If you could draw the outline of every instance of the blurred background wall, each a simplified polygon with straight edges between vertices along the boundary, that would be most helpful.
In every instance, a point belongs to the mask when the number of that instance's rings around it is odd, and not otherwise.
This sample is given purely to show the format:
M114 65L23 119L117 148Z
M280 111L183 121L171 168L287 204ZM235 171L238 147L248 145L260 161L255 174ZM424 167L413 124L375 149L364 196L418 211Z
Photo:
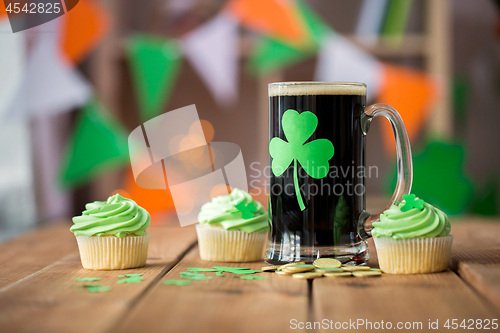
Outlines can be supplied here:
M231 1L205 0L151 0L145 1L83 0L74 8L75 12L85 4L87 12L80 15L80 29L68 30L72 11L66 15L68 31L90 39L86 50L66 67L81 74L99 107L87 102L54 104L61 112L41 111L31 115L27 106L22 117L7 116L2 119L0 134L0 240L32 227L80 214L87 202L104 199L119 189L154 211L154 223L164 223L167 217L175 216L168 193L142 191L134 186L129 163L118 147L133 129L144 121L138 89L137 73L133 69L130 39L139 36L156 38L165 43L183 44L183 38L204 25L230 6ZM499 10L494 0L405 0L407 8L393 8L399 19L392 30L386 27L391 1L386 1L379 28L370 37L359 32L360 17L366 3L361 0L304 0L304 4L325 24L344 37L357 49L381 63L412 69L425 80L434 80L432 98L420 92L419 87L405 81L403 73L395 82L409 97L404 101L409 104L427 97L433 103L410 111L402 116L408 126L416 127L411 139L415 166L415 192L453 215L462 214L497 215L500 202L498 197L500 158L498 146L500 115L498 111L500 86L499 45ZM219 103L193 63L181 54L176 65L177 74L160 113L195 103L201 119L209 121L214 131L213 140L233 142L241 147L249 178L253 179L268 163L268 143L267 84L276 81L305 81L318 79L317 70L324 44L303 51L299 46L293 46L308 55L264 72L247 65L255 59L256 45L265 38L284 43L280 38L241 22L238 26L238 58L237 97L233 103ZM387 142L391 130L381 124L386 120L376 120L368 135L367 164L379 167L378 177L367 178L368 204L380 209L392 192L395 165L394 150ZM103 168L81 177L77 168L100 163L101 144L80 134L89 128L106 137L107 130L115 140L110 145L117 158ZM27 69L37 45L50 45L50 40L40 41L40 33L31 29L23 33ZM370 102L390 102L388 92L376 96ZM10 105L3 114L20 114L22 107ZM77 140L88 143L93 149L78 151ZM79 86L75 99L88 93L85 87ZM19 82L21 92L31 89ZM265 177L260 177L258 184L264 185ZM275 0L279 3L290 3L294 1ZM52 34L58 36L59 30L55 27ZM105 114L104 120L94 115ZM214 51L207 48L207 57ZM53 84L48 77L45 85ZM5 70L0 59L0 71ZM335 73L329 80L337 80ZM380 101L380 95L389 99ZM10 54L4 47L3 53Z

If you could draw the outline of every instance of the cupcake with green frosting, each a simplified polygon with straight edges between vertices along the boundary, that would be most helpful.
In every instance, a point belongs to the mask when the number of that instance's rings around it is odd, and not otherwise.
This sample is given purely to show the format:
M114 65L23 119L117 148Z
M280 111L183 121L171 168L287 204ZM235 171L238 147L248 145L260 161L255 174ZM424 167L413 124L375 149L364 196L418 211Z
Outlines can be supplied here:
M403 195L404 202L396 202L380 215L380 221L373 223L372 235L375 243L380 267L385 273L400 274L432 273L447 270L449 263L453 237L450 233L451 227L449 220L445 213L411 194L412 195Z
M103 201L96 201L86 205L86 210L80 215L73 218L74 225L69 229L76 235L83 267L87 269L98 270L112 270L142 267L146 264L149 241L149 235L146 230L150 223L150 215L145 209L137 205L134 201L116 194Z
M253 200L252 196L246 192L235 188L229 194L216 197L202 206L198 218L199 224L196 225L200 255L201 259L211 261L236 262L244 262L257 261L262 259L264 248L267 238L267 233L269 229L268 214L260 203Z

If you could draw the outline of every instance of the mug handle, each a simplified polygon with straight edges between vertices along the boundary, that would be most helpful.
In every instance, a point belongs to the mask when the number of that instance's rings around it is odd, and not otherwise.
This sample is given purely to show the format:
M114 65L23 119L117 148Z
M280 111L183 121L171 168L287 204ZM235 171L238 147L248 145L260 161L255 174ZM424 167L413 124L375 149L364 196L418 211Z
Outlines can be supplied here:
M397 158L397 184L393 195L390 201L384 210L388 209L392 205L394 201L401 201L404 194L409 194L411 190L413 176L412 169L412 159L410 143L404 122L396 109L386 104L374 104L364 109L361 119L361 125L364 136L366 135L369 129L372 120L380 115L388 119L391 124L395 138ZM357 231L360 237L365 240L371 237L372 222L379 220L381 212L377 214L373 214L363 211L360 215Z

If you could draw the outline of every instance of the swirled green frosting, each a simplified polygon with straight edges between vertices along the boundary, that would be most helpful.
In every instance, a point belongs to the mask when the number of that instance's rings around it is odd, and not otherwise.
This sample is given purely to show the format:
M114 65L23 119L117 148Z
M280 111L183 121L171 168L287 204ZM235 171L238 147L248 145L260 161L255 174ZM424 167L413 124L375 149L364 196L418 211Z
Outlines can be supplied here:
M220 227L229 230L240 230L248 233L255 232L263 233L268 231L269 227L268 220L268 214L260 203L253 200L251 195L244 191L234 188L230 194L216 197L202 206L198 218L199 224L207 224L214 227Z
M69 229L77 236L94 236L114 235L121 238L129 234L140 236L143 235L150 222L150 215L145 209L137 205L135 201L123 197L118 194L115 194L107 199L107 201L96 201L86 205L86 209L81 216L73 217L74 225Z
M395 239L421 238L440 237L446 236L450 233L451 227L448 217L439 209L425 202L422 209L413 208L405 212L402 211L403 204L397 205L394 204L380 215L380 222L373 222L372 236L376 237L391 237Z

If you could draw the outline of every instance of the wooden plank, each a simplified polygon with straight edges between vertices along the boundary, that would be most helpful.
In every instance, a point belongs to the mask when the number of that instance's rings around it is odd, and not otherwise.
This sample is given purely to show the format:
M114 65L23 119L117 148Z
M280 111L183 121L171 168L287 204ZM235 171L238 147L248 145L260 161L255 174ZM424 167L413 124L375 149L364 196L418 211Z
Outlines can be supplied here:
M308 316L308 286L307 281L294 279L288 276L282 276L272 273L263 273L258 275L265 276L266 280L242 280L229 273L225 273L224 277L215 276L215 273L206 273L214 278L210 280L193 281L187 286L164 285L160 280L138 304L136 308L122 320L122 325L115 331L122 332L240 332L281 332L289 330L289 322L292 318L303 322ZM198 249L195 248L172 270L166 275L166 279L179 279L180 273L190 267L235 266L259 269L265 264L261 262L236 264L209 262L203 261L199 258Z
M50 264L77 250L77 246L75 238L69 230L71 224L67 223L58 223L45 227L35 229L21 236L0 244L0 290L4 287L20 279L30 275Z
M374 278L324 278L313 280L313 310L315 314L315 321L320 321L324 319L342 323L360 319L371 322L391 322L393 330L399 322L422 323L422 329L427 332L429 321L439 320L439 330L445 330L443 326L447 319L487 319L497 318L497 316L454 272L448 271L443 273L433 274L407 275L385 275ZM361 325L358 329L367 330L366 326ZM412 326L415 331L417 326Z
M493 264L463 263L464 262L459 263L457 272L463 280L464 280L485 299L496 308L498 314L500 314L500 260L499 263Z
M184 254L194 243L196 239L195 230L191 227L182 228L178 227L152 227L147 230L151 235L149 256L147 267L131 270L109 271L93 271L82 269L78 253L74 253L50 265L30 276L4 288L0 293L0 332L24 332L28 331L45 332L106 332L113 328L124 314L151 285L155 284ZM89 293L81 287L82 282L75 282L73 277L101 277L99 283L112 286L112 291L99 293ZM118 275L129 273L143 273L144 280L140 283L132 284L117 284Z

